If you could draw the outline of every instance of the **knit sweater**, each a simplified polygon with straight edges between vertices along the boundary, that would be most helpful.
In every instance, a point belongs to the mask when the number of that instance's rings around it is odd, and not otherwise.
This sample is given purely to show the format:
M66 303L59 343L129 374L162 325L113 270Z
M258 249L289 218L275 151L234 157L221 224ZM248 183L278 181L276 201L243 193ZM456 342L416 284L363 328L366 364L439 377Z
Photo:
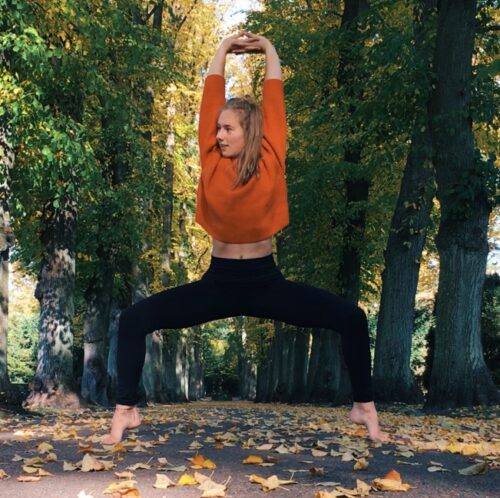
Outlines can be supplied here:
M225 101L225 80L221 75L213 74L206 77L201 105L198 132L201 167L197 193L196 220L214 239L228 243L250 243L267 239L289 224L289 218L286 182L285 178L286 122L283 86L283 81L276 79L265 79L263 87L262 113L263 117L263 137L261 145L261 157L259 161L259 176L252 176L247 184L233 188L237 176L236 165L237 159L227 158L222 156L216 140L218 118Z

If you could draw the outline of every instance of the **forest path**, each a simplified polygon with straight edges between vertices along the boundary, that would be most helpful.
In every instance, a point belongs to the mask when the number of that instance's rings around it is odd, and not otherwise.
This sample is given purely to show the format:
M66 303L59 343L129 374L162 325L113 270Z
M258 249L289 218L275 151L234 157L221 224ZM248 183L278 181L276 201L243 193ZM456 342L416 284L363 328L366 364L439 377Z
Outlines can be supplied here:
M376 478L383 478L392 468L400 474L402 482L411 485L410 490L388 495L417 498L456 497L498 497L500 486L500 441L498 407L436 415L426 415L416 406L394 405L379 410L382 424L391 435L392 442L384 445L374 444L364 438L365 430L348 421L348 407L333 408L304 405L257 404L249 402L212 402L203 401L183 404L156 405L141 409L144 424L136 431L130 432L123 445L105 449L98 442L109 426L112 411L102 409L27 415L4 414L0 418L0 496L12 498L94 498L111 495L102 493L111 484L119 481L114 472L132 472L134 482L117 496L200 498L204 492L195 485L176 486L165 489L155 489L156 474L165 474L176 484L183 474L202 473L218 483L228 480L225 497L308 498L342 496L367 496L360 494L333 494L338 485L353 490L359 479L370 486ZM280 479L297 481L265 493L261 484L248 481L251 474L266 478L275 475ZM64 472L63 461L78 466L85 458L84 465L113 466L110 470L84 472L79 469ZM215 469L191 469L191 460L197 453L217 465ZM39 476L39 469L52 473L34 482L18 482L19 476ZM260 456L268 466L242 463L249 455ZM475 464L482 473L478 475L462 475L458 471ZM131 470L127 468L140 463L150 468ZM359 468L368 465L364 470L353 470L357 461ZM372 489L369 496L382 494ZM319 491L332 493L321 496ZM8 477L2 479L2 470ZM203 457L197 460L203 465Z

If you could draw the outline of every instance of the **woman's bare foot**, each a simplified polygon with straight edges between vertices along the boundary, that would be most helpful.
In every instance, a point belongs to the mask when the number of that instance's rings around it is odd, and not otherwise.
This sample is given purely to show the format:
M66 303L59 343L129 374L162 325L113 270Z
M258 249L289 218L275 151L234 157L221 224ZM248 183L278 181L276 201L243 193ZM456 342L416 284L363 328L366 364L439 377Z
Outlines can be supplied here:
M115 444L121 441L124 430L135 428L139 426L141 422L138 410L135 406L120 405L116 404L115 411L112 420L110 433L106 436L105 436L101 442L106 445Z
M350 414L350 418L352 422L365 425L368 431L369 437L373 440L378 440L382 442L387 442L389 438L387 434L380 429L377 412L373 401L364 403L358 402L354 402Z

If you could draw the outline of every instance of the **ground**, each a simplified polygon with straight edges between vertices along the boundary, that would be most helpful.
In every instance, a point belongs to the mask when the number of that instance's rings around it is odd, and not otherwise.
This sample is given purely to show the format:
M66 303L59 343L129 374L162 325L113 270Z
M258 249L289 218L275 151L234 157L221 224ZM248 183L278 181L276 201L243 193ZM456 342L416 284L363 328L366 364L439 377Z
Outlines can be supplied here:
M195 485L179 486L179 480L183 474L210 476L215 483L226 483L225 494L209 494L205 496L292 498L325 498L347 496L381 496L388 493L375 489L375 483L397 486L398 481L376 481L392 470L400 474L402 488L409 484L409 490L389 493L390 497L418 498L433 497L498 497L500 486L500 446L499 407L435 415L424 414L417 406L395 405L380 410L381 422L391 436L391 443L376 445L365 438L365 430L348 421L348 407L329 408L306 405L296 406L234 402L196 402L184 404L150 406L141 410L144 422L137 431L130 432L123 445L105 448L98 442L109 426L112 411L101 409L39 414L4 411L0 421L0 497L93 498L112 495L103 493L112 484L120 481L115 473L132 472L121 480L136 481L125 485L115 496L139 496L149 498L199 498L204 492ZM274 475L283 480L296 481L266 492L262 489L267 485L273 489L277 481L249 482L252 474L266 479ZM154 487L158 474L166 475L176 485L163 490ZM264 465L242 463L251 455L262 459ZM478 475L462 475L459 471L474 465ZM21 476L41 477L34 482L18 482ZM208 468L191 469L194 456L196 462ZM356 492L358 479L366 483L364 495L361 484ZM133 468L138 463L150 468Z

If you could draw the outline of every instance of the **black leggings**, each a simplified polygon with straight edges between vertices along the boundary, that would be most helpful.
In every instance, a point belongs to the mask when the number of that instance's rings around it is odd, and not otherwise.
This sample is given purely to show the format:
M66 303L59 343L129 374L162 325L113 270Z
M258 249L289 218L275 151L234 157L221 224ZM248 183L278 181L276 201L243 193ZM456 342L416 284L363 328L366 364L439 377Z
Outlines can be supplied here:
M210 267L200 280L157 293L125 309L120 316L118 338L118 383L117 404L134 405L138 402L137 390L145 358L145 339L147 334L160 329L175 329L189 327L218 319L236 316L250 316L271 319L302 327L315 327L335 330L341 334L343 351L352 386L354 401L365 402L372 400L370 347L366 315L359 307L327 291L285 279L271 255L250 259L229 259L212 256Z

